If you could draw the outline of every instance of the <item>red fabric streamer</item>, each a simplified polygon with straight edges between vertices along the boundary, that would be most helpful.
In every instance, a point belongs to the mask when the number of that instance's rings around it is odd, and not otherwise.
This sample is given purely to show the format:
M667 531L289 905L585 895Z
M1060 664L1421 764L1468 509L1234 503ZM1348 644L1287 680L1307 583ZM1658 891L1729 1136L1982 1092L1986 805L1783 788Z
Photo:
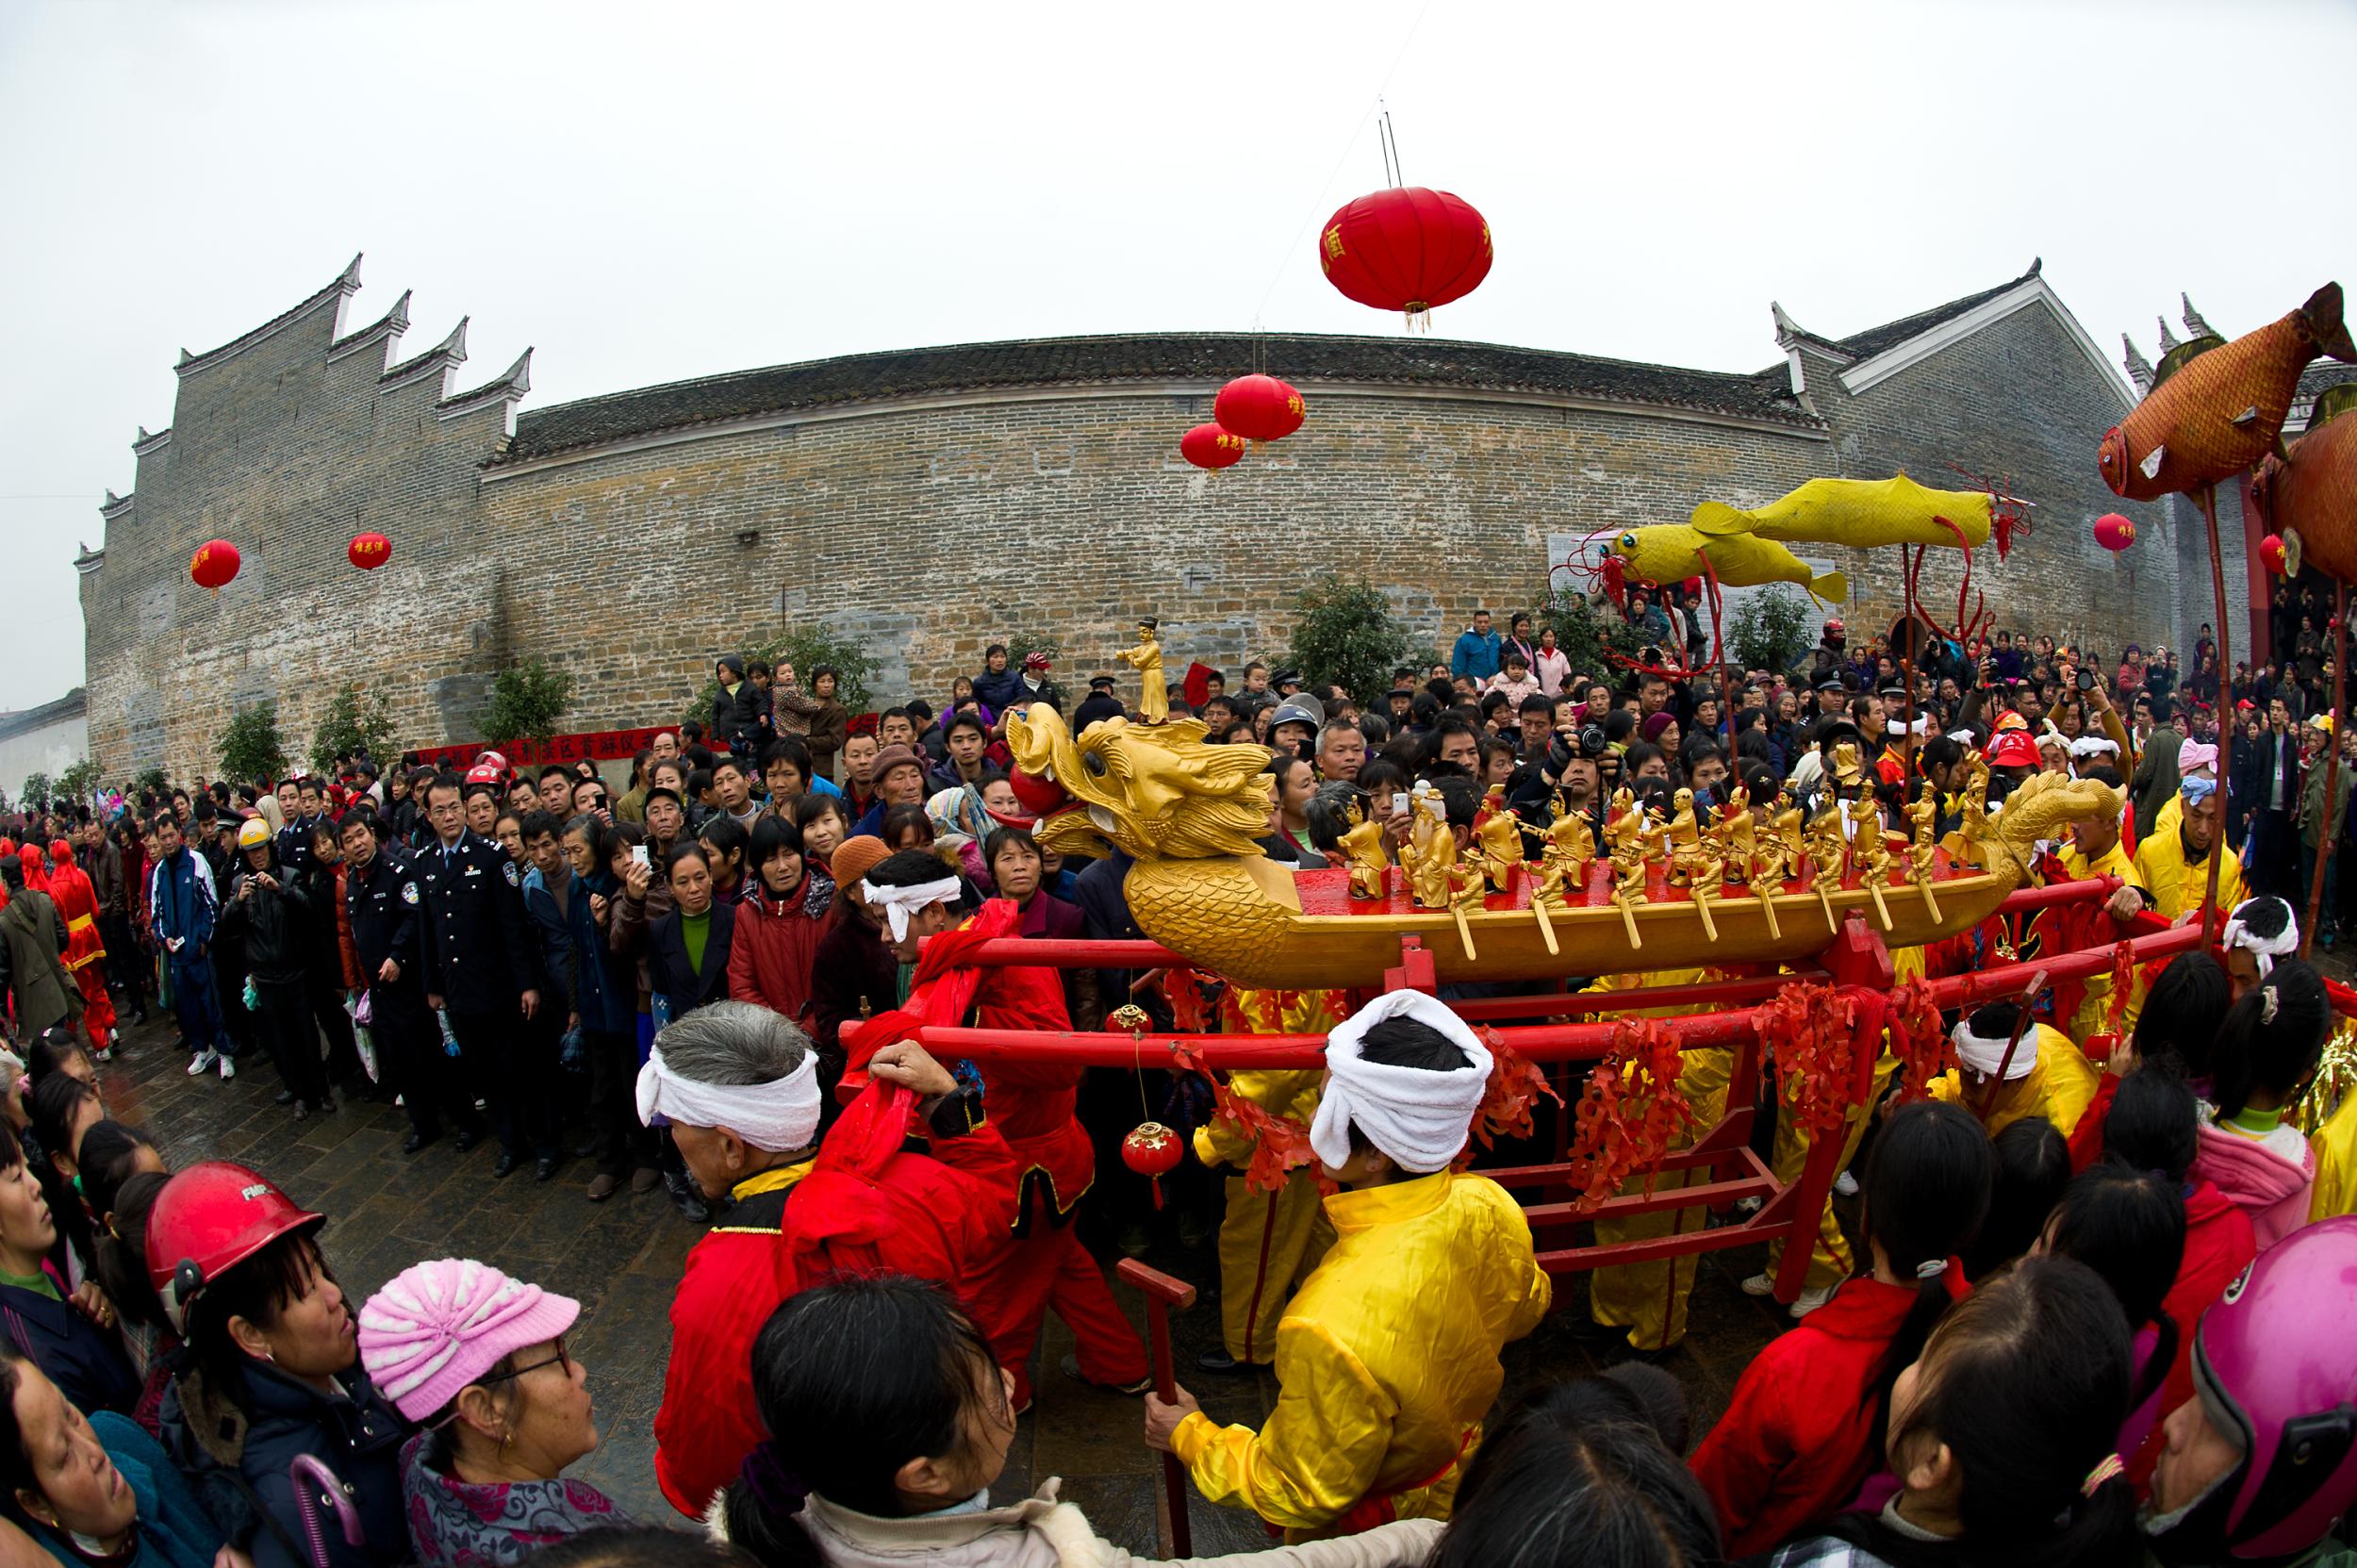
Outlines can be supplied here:
M1889 1031L1892 1050L1900 1065L1902 1081L1897 1099L1902 1104L1929 1098L1930 1084L1956 1065L1953 1041L1946 1029L1928 981L1913 978L1900 984L1890 996Z
M1780 1100L1790 1108L1794 1125L1815 1137L1840 1130L1850 1110L1851 1084L1856 1071L1857 1015L1854 1001L1833 987L1796 982L1784 987L1755 1015L1755 1025L1773 1071Z
M1695 1111L1679 1085L1684 1061L1676 1035L1659 1020L1623 1017L1615 1023L1611 1052L1593 1068L1575 1114L1569 1161L1575 1211L1590 1213L1618 1192L1633 1174L1644 1170L1648 1194L1662 1157L1696 1122Z

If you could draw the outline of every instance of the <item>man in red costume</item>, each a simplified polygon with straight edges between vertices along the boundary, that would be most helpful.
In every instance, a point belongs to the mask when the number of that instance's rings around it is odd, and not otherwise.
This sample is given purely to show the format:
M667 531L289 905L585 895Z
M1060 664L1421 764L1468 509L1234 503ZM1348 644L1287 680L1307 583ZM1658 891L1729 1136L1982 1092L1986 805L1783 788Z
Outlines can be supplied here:
M983 1280L974 1317L1014 1378L1012 1405L1019 1414L1032 1399L1028 1365L1046 1314L1051 1306L1075 1334L1079 1351L1063 1369L1080 1381L1124 1394L1143 1394L1151 1383L1146 1349L1071 1223L1073 1208L1094 1180L1093 1143L1074 1114L1082 1067L1056 1063L998 1060L977 1065L985 1103L1014 1154L1022 1195L1013 1225L1014 1241ZM883 916L886 936L914 974L903 1008L867 1021L851 1050L847 1086L878 1042L907 1038L922 1026L1057 1031L1070 1030L1059 971L1038 966L978 966L969 960L985 941L1020 937L1021 909L1010 900L989 900L979 913L953 926L959 880L931 854L914 850L895 854L869 871L860 890L864 902Z
M667 1119L690 1175L709 1200L729 1205L690 1253L670 1310L671 1350L655 1426L657 1481L674 1508L698 1518L766 1435L748 1376L753 1339L787 1296L840 1274L896 1273L940 1283L973 1311L989 1266L1003 1247L1015 1203L1014 1163L999 1131L985 1123L981 1099L911 1041L880 1048L868 1067L869 1086L818 1143L819 1098L816 1054L803 1032L771 1009L728 1000L700 1008L664 1029L636 1084L640 1120ZM907 1149L910 1136L929 1139L930 1155Z
M47 888L65 928L69 946L62 957L67 969L74 975L85 1001L83 1019L94 1055L101 1061L110 1060L117 1016L107 986L104 961L106 952L98 928L98 904L94 885L74 858L70 843L60 838L50 844L51 869Z

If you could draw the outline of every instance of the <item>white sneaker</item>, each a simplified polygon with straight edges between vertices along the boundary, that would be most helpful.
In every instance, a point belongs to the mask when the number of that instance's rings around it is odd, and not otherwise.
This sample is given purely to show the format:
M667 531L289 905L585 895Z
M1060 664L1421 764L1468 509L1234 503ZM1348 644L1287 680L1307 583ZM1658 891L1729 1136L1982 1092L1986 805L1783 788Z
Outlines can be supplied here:
M222 1060L216 1050L209 1047L198 1050L193 1054L187 1069L188 1076L201 1076Z
M1739 1283L1740 1290L1746 1295L1758 1297L1765 1297L1773 1295L1774 1281L1769 1273L1763 1272L1744 1279Z
M1858 1181L1852 1172L1846 1169L1837 1176L1833 1185L1833 1191L1843 1197L1855 1197L1859 1191Z
M223 1055L218 1058L219 1076L224 1081L233 1080L236 1076L234 1061L230 1056Z
M1805 1290L1788 1308L1788 1315L1798 1321L1826 1304L1833 1293L1831 1288Z

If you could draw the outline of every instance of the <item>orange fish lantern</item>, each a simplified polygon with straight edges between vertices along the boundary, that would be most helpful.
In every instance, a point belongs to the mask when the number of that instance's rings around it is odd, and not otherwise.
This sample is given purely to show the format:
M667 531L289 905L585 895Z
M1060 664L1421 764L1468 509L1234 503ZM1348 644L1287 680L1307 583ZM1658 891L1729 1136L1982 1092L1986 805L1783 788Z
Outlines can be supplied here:
M1422 188L1393 188L1358 198L1336 211L1320 232L1319 260L1327 281L1347 298L1373 307L1405 312L1410 326L1428 325L1428 311L1469 294L1485 279L1494 258L1489 225L1476 209L1453 193Z
M2279 536L2282 563L2272 569L2295 576L2306 564L2343 583L2357 583L2357 383L2331 388L2318 398L2308 430L2290 446L2286 458L2267 457L2254 478L2254 492L2269 527Z
M1181 454L1187 462L1200 469L1218 470L1232 466L1244 455L1247 443L1244 437L1232 433L1214 422L1196 425L1182 436L1179 445Z
M1255 373L1230 380L1215 396L1214 412L1217 427L1254 441L1276 441L1298 431L1306 417L1306 406L1300 394L1287 383L1269 375Z
M371 531L356 535L348 545L348 557L354 566L365 570L372 570L386 564L390 558L391 543L385 534Z
M2125 551L2135 543L2136 532L2134 520L2120 514L2107 514L2096 520L2093 528L2094 538L2102 548L2114 553Z
M2269 534L2261 540L2260 553L2262 564L2268 572L2280 576L2286 574L2287 555L2285 542L2281 536Z
M2137 408L2104 436L2098 450L2099 470L2112 491L2127 499L2142 501L2201 490L2250 468L2275 447L2302 370L2319 354L2357 362L2357 351L2343 317L2343 290L2338 283L2327 283L2302 306L2273 323L2228 343L2205 347L2202 339L2184 345L2163 361L2155 386Z
M217 594L221 588L236 577L240 568L241 558L239 550L227 541L216 538L202 544L192 557L190 571L191 579L198 585Z

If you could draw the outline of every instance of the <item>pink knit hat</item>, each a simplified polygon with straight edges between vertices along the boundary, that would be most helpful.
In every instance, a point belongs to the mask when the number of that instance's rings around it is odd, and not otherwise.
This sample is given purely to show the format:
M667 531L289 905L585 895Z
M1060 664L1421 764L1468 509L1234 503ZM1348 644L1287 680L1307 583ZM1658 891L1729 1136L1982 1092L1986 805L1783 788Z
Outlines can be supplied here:
M558 1338L579 1318L580 1303L512 1279L494 1267L472 1260L444 1259L420 1263L404 1271L366 1302L359 1315L357 1337L362 1362L378 1389L409 1420L431 1419L512 1351Z

